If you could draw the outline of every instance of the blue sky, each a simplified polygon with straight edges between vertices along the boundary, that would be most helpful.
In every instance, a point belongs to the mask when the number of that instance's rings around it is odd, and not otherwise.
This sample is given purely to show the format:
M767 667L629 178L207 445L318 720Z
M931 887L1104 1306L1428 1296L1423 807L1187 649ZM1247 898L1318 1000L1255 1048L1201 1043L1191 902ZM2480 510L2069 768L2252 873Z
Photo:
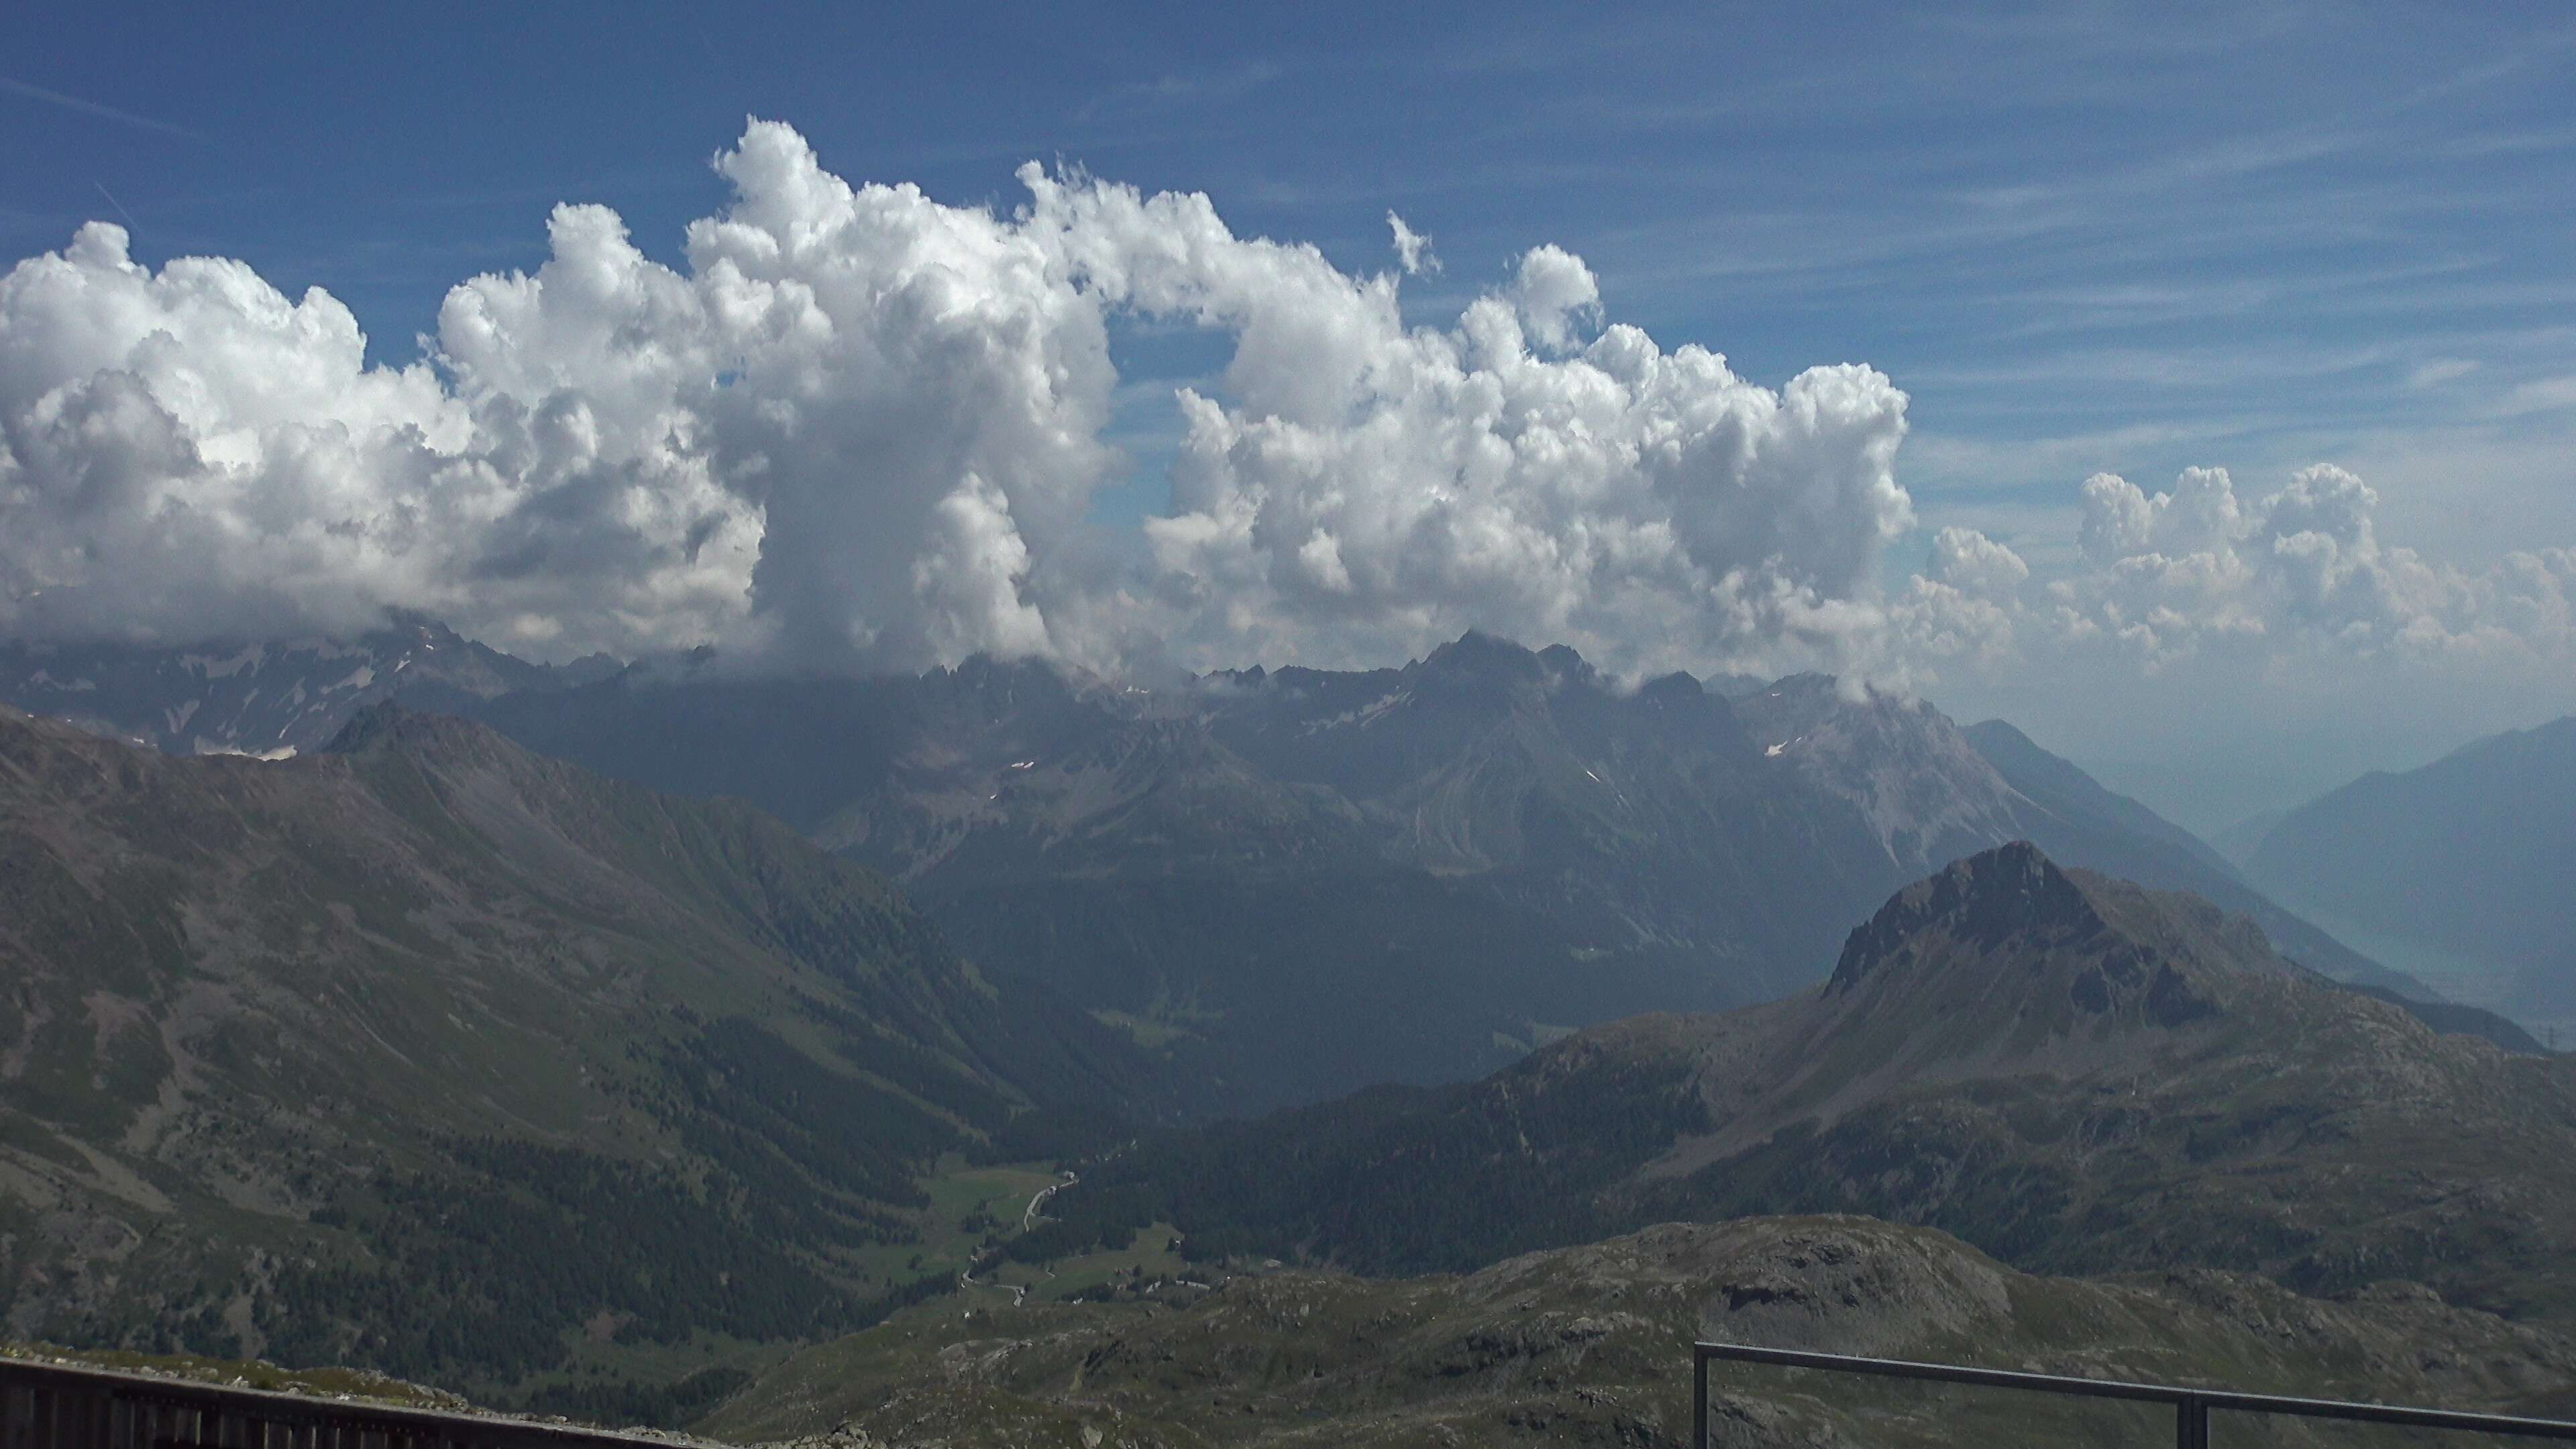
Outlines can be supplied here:
M131 219L142 259L201 251L245 258L289 292L318 283L355 308L379 356L407 357L446 288L467 273L540 261L543 209L561 198L611 203L656 256L722 195L704 160L753 114L791 121L850 179L913 180L946 201L1016 203L1015 164L1058 157L1148 189L1207 190L1237 230L1313 241L1352 270L1385 266L1387 209L1434 237L1448 286L1414 288L1409 305L1439 316L1540 241L1577 251L1600 273L1606 308L1667 340L1700 339L1772 384L1815 361L1871 361L1916 398L1908 486L2010 532L2026 509L2063 510L2071 483L2101 467L2155 481L2190 463L2227 462L2243 473L2322 457L2377 465L2395 504L2454 547L2482 547L2527 526L2508 502L2576 520L2576 481L2560 454L2576 393L2576 12L2561 4L1853 7L1824 25L1766 6L1717 4L1592 14L1490 7L763 7L661 5L458 7L431 21L358 7L18 7L0 30L0 111L16 140L0 168L0 233L14 255L57 246L85 218ZM2459 448L2514 480L2496 501L2399 497Z
M1577 252L1597 274L1604 315L1724 352L1740 374L1774 388L1813 363L1870 362L1912 396L1899 471L1923 526L1887 557L1892 578L1918 566L1937 526L1975 526L2040 566L2073 552L2078 483L2109 469L2154 492L2187 465L2225 465L2250 490L2316 461L2345 466L2379 490L2382 533L2470 566L2508 548L2576 540L2576 12L2565 4L2232 4L1798 8L1721 4L1594 11L1493 6L1095 7L446 6L432 19L348 6L16 6L0 24L0 245L12 259L58 248L89 218L127 223L139 261L200 252L242 258L290 295L318 284L355 309L378 361L409 361L450 285L545 260L545 210L563 199L614 206L648 255L677 264L681 228L727 196L706 163L754 115L791 122L849 180L917 183L942 202L1017 206L1021 160L1063 161L1141 188L1206 191L1235 231L1313 242L1346 273L1389 270L1388 210L1432 238L1444 270L1405 284L1405 316L1443 325L1541 242ZM1170 384L1222 366L1224 339L1129 331L1116 436L1139 460L1136 481L1098 496L1103 514L1161 512Z

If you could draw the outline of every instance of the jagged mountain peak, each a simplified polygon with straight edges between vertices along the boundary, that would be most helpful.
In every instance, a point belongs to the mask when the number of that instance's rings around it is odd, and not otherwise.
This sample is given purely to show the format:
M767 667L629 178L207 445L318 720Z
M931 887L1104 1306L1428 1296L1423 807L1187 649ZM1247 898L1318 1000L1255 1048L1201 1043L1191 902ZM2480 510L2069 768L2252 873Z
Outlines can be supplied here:
M2177 1028L2220 1013L2243 977L2307 975L2277 955L2255 924L2182 893L2155 892L2110 877L2059 867L2028 841L2016 841L1960 860L1899 892L1850 936L1824 996L1848 1033L1855 1018L1874 1017L1904 1023L1909 1037L1938 1036L1943 1052L1989 1053L2008 1040L2023 1050L2076 1031L2092 1037L2109 1028ZM1929 1042L1909 1039L1903 1050L1916 1053Z
M2013 934L2044 930L2064 935L2106 928L2082 889L2031 843L2021 839L1960 860L1894 894L1869 920L1851 931L1830 981L1832 991L1850 991L1881 970L1901 970L1918 962L1936 931L1950 944L1996 947Z
M1538 658L1549 673L1551 682L1558 687L1595 684L1598 680L1598 672L1579 652L1567 645L1553 644L1538 651Z
M1685 703L1695 704L1709 698L1700 680L1686 671L1675 671L1642 681L1637 692L1640 699L1657 704Z
M1093 677L1068 665L1035 656L1007 658L979 652L960 661L954 668L932 673L945 673L960 687L981 690L1013 690L1033 687L1051 694L1069 692L1077 686L1099 682Z
M1545 686L1550 670L1538 653L1514 641L1471 628L1456 640L1437 646L1409 671L1426 684L1475 684L1506 687Z
M2070 868L2018 840L1954 863L1898 895L1858 933L1832 986L1724 1014L1641 1016L1577 1033L1472 1086L1403 1099L1358 1099L1144 1150L1102 1172L1093 1201L1189 1203L1168 1220L1194 1242L1333 1261L1363 1270L1465 1269L1631 1225L1827 1210L1960 1227L1997 1256L2088 1273L2187 1263L2263 1271L2329 1293L2402 1277L2506 1315L2575 1304L2565 1217L2534 1208L2566 1197L2576 1086L2565 1062L2507 1055L2282 963L2243 922L2204 903ZM1423 1162L1449 1174L1439 1194L1421 1192Z
M1962 853L2027 833L2025 800L1944 714L1918 697L1865 689L1855 693L1834 676L1801 673L1735 699L1732 707L1767 759L1860 808L1892 863L1908 871L1928 870Z
M480 736L497 742L501 738L490 729L453 716L411 709L392 699L383 699L359 709L316 754L361 755L398 747L418 748Z

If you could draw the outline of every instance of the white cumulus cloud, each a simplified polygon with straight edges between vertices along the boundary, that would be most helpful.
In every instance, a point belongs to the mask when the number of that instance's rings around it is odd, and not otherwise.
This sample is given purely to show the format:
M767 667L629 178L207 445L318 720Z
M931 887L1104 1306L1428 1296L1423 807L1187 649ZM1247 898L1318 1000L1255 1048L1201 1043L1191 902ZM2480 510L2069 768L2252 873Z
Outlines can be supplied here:
M322 291L292 302L240 262L187 258L149 272L103 224L0 281L0 627L15 634L161 637L354 628L391 605L430 611L506 646L551 653L714 642L804 668L916 667L982 650L1115 667L1146 646L1192 664L1266 652L1342 661L1419 648L1471 625L1577 640L1619 660L1710 660L1794 638L1836 636L1865 616L1881 550L1912 517L1892 471L1905 397L1868 368L1819 369L1775 392L1737 378L1716 354L1602 323L1598 280L1577 256L1541 245L1449 328L1407 329L1392 277L1345 274L1311 247L1234 236L1208 201L1023 168L1030 201L1011 215L938 203L912 187L846 184L787 126L756 122L717 162L734 200L687 230L683 266L649 260L604 207L558 206L535 272L468 279L447 296L429 357L402 368L368 367L356 318ZM1117 315L1217 330L1233 348L1219 385L1174 397L1187 433L1145 577L1085 535L1089 497L1121 464L1101 439L1117 377L1107 338ZM1389 217L1405 272L1436 267L1426 239Z
M1401 268L1408 275L1428 273L1436 274L1442 270L1442 264L1432 248L1430 238L1414 230L1398 213L1389 210L1387 217Z
M2077 568L2032 587L2028 566L2007 547L1970 530L1946 528L1902 612L1913 636L2015 637L2014 663L2057 663L2092 655L2113 657L2152 673L2211 658L2243 665L2247 678L2284 678L2308 669L2501 668L2541 677L2576 664L2576 550L2547 547L2514 552L2480 569L2439 562L2377 537L2377 493L2345 469L2320 464L2298 472L2273 494L2244 498L2225 469L2187 468L2169 489L2151 495L2118 475L2097 474L2082 484Z
M2533 548L2476 570L2435 563L2378 538L2373 491L2343 471L2316 467L2253 499L2221 469L2193 469L2156 494L2105 473L2081 484L2074 567L2045 579L2003 541L1943 527L1923 570L1888 587L1887 550L1916 525L1896 468L1908 398L1869 366L1820 366L1766 388L1699 344L1668 346L1605 314L1599 278L1572 252L1541 244L1443 326L1406 324L1402 278L1438 269L1428 240L1390 212L1396 272L1345 273L1312 246L1235 235L1203 194L1145 193L1074 172L1022 167L1027 200L1011 212L940 204L912 186L846 183L788 126L754 122L716 162L732 200L688 229L678 266L647 258L607 208L557 206L541 267L456 285L420 361L370 367L357 318L319 289L291 299L242 262L193 257L146 269L105 223L0 275L0 636L191 639L360 629L394 606L425 611L502 646L548 656L716 643L737 656L797 669L915 668L984 651L1116 669L1147 663L1383 663L1474 627L1577 646L1615 671L1830 666L1904 685L2088 658L2151 671L2218 657L2273 671L2284 658L2568 663L2576 569L2568 549ZM1110 340L1119 321L1209 330L1231 346L1220 376L1179 390L1170 504L1133 549L1105 545L1089 505L1128 465L1103 439L1120 381Z

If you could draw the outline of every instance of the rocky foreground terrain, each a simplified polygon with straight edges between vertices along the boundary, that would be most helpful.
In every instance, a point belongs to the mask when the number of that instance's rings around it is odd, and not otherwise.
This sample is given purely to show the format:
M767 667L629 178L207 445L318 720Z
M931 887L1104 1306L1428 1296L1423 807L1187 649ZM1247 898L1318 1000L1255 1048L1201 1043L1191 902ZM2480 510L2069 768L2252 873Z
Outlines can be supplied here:
M1844 1216L1655 1226L1600 1243L1521 1256L1467 1275L1377 1281L1312 1270L1270 1271L1108 1303L1007 1305L1006 1299L918 1308L875 1330L805 1351L746 1389L698 1427L715 1438L948 1449L952 1446L1473 1445L1539 1442L1677 1446L1688 1442L1692 1337L2077 1374L2510 1409L2546 1408L2576 1381L2576 1345L2560 1334L2449 1306L2423 1287L2391 1282L2333 1301L2305 1298L2257 1278L2202 1270L2075 1280L2019 1273L1939 1232ZM2155 1443L2171 1423L2124 1409L1724 1366L1714 1370L1719 1443L1750 1446ZM2263 1443L2352 1445L2370 1438L2273 1422L2255 1428Z
M2076 1280L2020 1273L1937 1231L1830 1216L1661 1225L1592 1245L1525 1255L1470 1274L1387 1280L1284 1267L1126 1286L1095 1301L1021 1305L990 1289L916 1307L871 1330L803 1350L746 1386L672 1443L816 1449L1207 1449L1211 1446L1610 1444L1676 1449L1688 1442L1692 1337L2031 1370L2542 1413L2576 1408L2576 1344L2561 1334L2450 1306L2419 1285L2391 1282L2329 1301L2299 1296L2258 1278L2200 1270ZM2145 1410L1721 1365L1712 1372L1714 1443L1737 1446L2160 1443L2168 1424ZM72 1362L464 1411L455 1395L362 1373L281 1371L268 1364L82 1354ZM2265 1444L2366 1447L2412 1440L2269 1420L2232 1428Z

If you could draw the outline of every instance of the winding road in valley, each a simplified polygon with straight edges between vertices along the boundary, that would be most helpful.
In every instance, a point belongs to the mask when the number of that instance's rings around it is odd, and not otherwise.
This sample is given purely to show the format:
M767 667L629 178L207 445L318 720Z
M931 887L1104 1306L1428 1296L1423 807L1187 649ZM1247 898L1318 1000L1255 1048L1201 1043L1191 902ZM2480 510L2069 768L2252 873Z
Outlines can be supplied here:
M1060 1172L1058 1182L1041 1189L1033 1196L1024 1212L1023 1223L1023 1233L1034 1227L1041 1209L1052 1196L1063 1189L1077 1184L1079 1180L1077 1173L1066 1170Z
M1023 1233L1033 1228L1045 1203L1056 1193L1079 1182L1078 1174L1068 1171L1060 1171L1059 1181L1042 1188L1033 1195L1023 1212ZM960 1271L959 1282L962 1287L991 1287L1007 1290L1013 1294L1013 1307L1023 1306L1030 1290L1029 1286L980 1281L973 1277L971 1259L969 1265ZM1041 1269L1049 1280L1057 1276L1050 1270Z

